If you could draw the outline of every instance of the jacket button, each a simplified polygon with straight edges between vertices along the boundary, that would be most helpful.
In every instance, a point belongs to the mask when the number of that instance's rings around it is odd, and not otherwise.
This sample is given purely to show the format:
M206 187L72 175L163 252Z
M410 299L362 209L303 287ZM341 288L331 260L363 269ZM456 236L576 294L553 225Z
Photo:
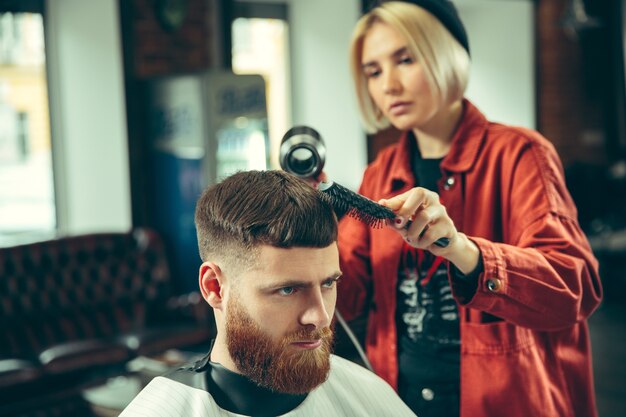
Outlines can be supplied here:
M446 179L444 183L444 189L447 190L451 189L454 184L455 184L455 180L454 177L451 176Z
M430 401L434 399L435 394L433 390L429 388L423 388L421 392L422 398L427 401Z
M496 278L489 278L486 283L488 290L495 293L500 292L502 288L502 281Z

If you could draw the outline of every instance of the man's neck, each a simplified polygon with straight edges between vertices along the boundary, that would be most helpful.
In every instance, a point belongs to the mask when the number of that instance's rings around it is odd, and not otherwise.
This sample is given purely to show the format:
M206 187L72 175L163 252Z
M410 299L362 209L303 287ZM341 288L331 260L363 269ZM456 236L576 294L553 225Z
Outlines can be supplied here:
M225 332L219 332L214 342L210 355L210 361L221 365L225 368L231 371L236 373L241 374L234 362L229 352L224 338L219 336Z

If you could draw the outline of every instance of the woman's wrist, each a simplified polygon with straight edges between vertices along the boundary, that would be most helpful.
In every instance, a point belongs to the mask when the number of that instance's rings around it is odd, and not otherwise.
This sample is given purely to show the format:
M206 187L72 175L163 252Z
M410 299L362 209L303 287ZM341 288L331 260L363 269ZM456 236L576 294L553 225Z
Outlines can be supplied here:
M447 258L459 271L466 275L467 275L474 271L478 265L481 254L478 246L463 233L458 233L458 237L455 242L454 247Z

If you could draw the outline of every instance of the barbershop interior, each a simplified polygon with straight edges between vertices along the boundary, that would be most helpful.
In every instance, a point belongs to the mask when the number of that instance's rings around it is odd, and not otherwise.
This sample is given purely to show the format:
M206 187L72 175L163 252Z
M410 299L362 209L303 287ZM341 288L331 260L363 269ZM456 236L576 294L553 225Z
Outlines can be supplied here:
M237 171L283 169L281 145L291 127L311 127L325 146L323 171L335 182L357 192L367 165L400 137L394 125L369 134L362 123L350 69L349 45L356 21L371 8L370 0L0 0L0 416L117 416L151 379L209 350L216 333L213 312L198 289L199 252L193 213L202 190ZM577 209L577 220L599 264L603 300L588 319L597 414L602 417L626 417L626 309L622 296L626 291L626 0L453 0L469 37L471 66L465 96L493 122L536 130L553 145L561 161L564 179ZM367 319L361 318L336 327L335 353L362 365Z

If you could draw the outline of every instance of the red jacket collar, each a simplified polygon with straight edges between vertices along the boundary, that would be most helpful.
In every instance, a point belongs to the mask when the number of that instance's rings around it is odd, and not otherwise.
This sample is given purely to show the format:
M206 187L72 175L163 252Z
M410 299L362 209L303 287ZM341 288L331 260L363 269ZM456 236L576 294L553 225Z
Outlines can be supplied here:
M479 152L485 140L487 128L489 123L483 114L468 100L464 98L463 102L464 112L461 122L454 135L452 141L452 145L450 150L442 162L441 166L444 170L458 173L467 171L474 166Z
M488 122L484 115L468 100L464 98L463 102L464 112L461 122L453 136L451 149L442 162L441 168L449 172L464 172L469 170L475 163L480 149L485 139ZM401 135L397 145L395 154L389 166L389 193L400 190L408 184L412 185L414 181L411 165L411 159L414 145L410 142L415 138L406 131Z

